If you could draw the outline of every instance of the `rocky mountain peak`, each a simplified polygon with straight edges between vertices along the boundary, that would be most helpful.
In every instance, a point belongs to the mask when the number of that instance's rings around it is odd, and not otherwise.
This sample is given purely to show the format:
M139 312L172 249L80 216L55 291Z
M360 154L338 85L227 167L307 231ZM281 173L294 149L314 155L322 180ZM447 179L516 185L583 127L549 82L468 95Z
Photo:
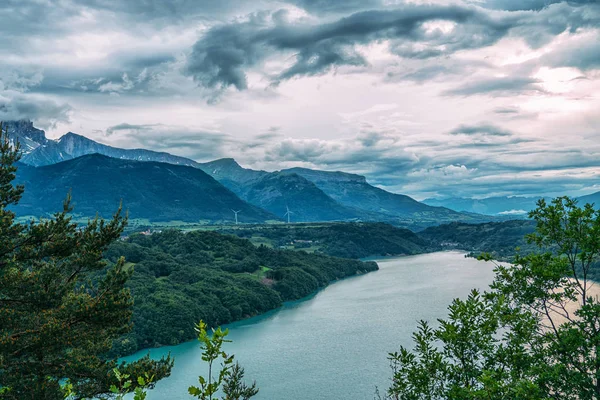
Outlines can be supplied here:
M266 172L253 170L244 168L233 158L222 158L210 162L199 164L199 167L217 180L224 179L235 182L243 183L258 179L267 174Z
M336 171L335 172L314 170L305 168L292 168L281 171L287 173L294 173L304 177L309 180L315 182L315 181L330 182L343 182L366 183L366 178L360 175Z
M45 135L44 131L34 127L32 121L26 120L20 120L18 121L3 121L2 123L3 129L7 130L9 138L13 143L18 141L24 154L27 154L31 152L41 145L47 144L48 140Z

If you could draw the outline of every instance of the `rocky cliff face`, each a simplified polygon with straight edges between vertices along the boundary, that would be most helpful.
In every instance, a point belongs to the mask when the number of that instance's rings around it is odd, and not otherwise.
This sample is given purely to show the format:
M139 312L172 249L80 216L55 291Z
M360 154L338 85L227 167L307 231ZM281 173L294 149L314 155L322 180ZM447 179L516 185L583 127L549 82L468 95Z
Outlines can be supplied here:
M303 168L292 168L281 171L287 173L294 173L304 177L309 180L313 182L345 182L366 183L366 178L360 175L336 171L336 172L314 170Z
M3 129L7 130L11 142L14 143L19 142L24 155L30 153L42 145L46 144L48 141L43 130L38 129L34 127L31 121L22 120L20 121L5 121L2 123Z
M37 138L43 138L33 144L26 146L30 150L24 152L24 156L21 161L26 164L34 166L45 166L91 154L99 154L118 159L141 161L150 161L197 167L199 165L195 161L182 157L175 156L164 152L158 152L142 149L122 149L102 144L72 132L67 133L57 140L49 140L45 138L44 132L36 129L31 130L27 127L32 127L30 122L27 124L22 124L15 126L13 136L18 137L20 142L23 143L22 137L29 140L27 135L31 132L40 131L42 136L34 136Z
M232 158L224 158L201 164L198 166L204 171L218 180L226 180L240 184L244 184L258 179L268 174L267 172L243 168Z

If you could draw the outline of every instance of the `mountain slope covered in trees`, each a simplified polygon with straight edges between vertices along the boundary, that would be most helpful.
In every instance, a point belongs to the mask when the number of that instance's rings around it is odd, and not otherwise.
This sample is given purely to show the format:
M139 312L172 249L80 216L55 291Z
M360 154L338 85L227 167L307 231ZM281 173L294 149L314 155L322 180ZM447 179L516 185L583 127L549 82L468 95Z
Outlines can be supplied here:
M241 190L241 197L250 203L267 210L282 218L287 219L286 214L289 207L291 211L290 220L296 222L325 221L340 221L366 217L366 213L343 206L328 196L313 183L298 175L292 174L285 174L276 172L265 175Z
M134 269L134 273L128 284L134 297L134 332L117 342L115 351L122 354L129 353L141 348L179 343L194 338L194 324L202 318L210 327L253 316L278 307L285 301L302 298L325 286L331 281L379 269L376 263L359 261L285 250L275 250L264 246L256 247L250 241L233 236L210 232L197 231L188 233L172 230L147 236L134 235L113 245L106 254L109 261L115 262L123 255Z
M219 232L231 234L251 240L255 244L265 244L272 247L311 251L339 257L359 259L374 256L407 255L419 254L440 249L439 245L408 230L383 223L332 223L328 224L301 224L246 227L223 227Z
M499 259L509 259L514 256L518 247L524 254L534 249L525 240L525 235L535 232L535 222L528 220L511 220L511 221L483 223L479 224L451 223L428 228L420 232L420 236L446 249L458 249L471 251L477 254L483 252L490 253Z
M122 200L124 209L128 210L130 218L144 218L153 221L171 221L175 220L197 222L202 220L215 223L233 220L232 209L241 210L239 217L241 221L257 223L277 218L274 215L246 203L229 190L199 169L190 167L154 162L141 162L116 159L94 154L56 164L37 168L20 164L16 181L24 184L26 189L23 199L16 208L19 214L41 216L59 209L67 193L71 192L76 213L86 216L93 216L97 213L103 216L110 216L118 207Z

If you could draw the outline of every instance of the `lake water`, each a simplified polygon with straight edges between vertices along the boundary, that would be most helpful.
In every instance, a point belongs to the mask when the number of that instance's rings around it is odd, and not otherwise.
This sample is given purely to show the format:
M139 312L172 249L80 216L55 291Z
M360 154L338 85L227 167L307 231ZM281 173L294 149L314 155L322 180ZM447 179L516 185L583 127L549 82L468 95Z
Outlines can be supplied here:
M464 257L463 252L440 252L416 256L376 259L381 270L334 283L310 298L285 304L282 308L259 317L228 325L232 342L224 349L234 354L245 370L248 379L257 381L260 391L256 399L298 400L343 399L372 400L377 385L383 394L388 386L391 373L386 354L397 350L400 345L412 347L411 335L420 319L431 321L445 317L447 307L454 298L466 296L472 288L486 289L493 277L492 264ZM159 357L169 352L176 358L171 377L158 383L155 389L149 393L148 399L191 399L186 390L189 385L197 385L198 374L206 374L197 341L179 345L149 350L152 357ZM147 350L129 358L145 355Z

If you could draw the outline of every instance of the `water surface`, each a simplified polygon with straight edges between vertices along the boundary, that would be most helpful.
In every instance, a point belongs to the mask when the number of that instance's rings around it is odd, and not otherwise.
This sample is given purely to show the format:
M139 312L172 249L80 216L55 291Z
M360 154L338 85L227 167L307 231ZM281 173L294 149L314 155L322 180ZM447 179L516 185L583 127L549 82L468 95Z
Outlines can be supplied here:
M416 256L379 259L380 271L336 282L308 299L287 303L281 308L259 317L227 325L233 342L227 345L226 350L235 354L241 365L245 367L248 378L256 380L261 392L255 399L309 400L328 399L343 399L372 400L377 385L382 392L388 387L391 374L386 354L397 350L400 345L412 346L411 335L420 319L432 321L445 316L447 306L454 298L466 296L472 288L486 289L493 277L492 265L465 257L463 252L440 252ZM149 393L148 399L190 399L186 387L197 383L197 375L206 373L196 341L179 345L149 350L154 358L170 352L175 358L175 365L171 377L158 383L156 389ZM144 355L145 351L131 357Z

